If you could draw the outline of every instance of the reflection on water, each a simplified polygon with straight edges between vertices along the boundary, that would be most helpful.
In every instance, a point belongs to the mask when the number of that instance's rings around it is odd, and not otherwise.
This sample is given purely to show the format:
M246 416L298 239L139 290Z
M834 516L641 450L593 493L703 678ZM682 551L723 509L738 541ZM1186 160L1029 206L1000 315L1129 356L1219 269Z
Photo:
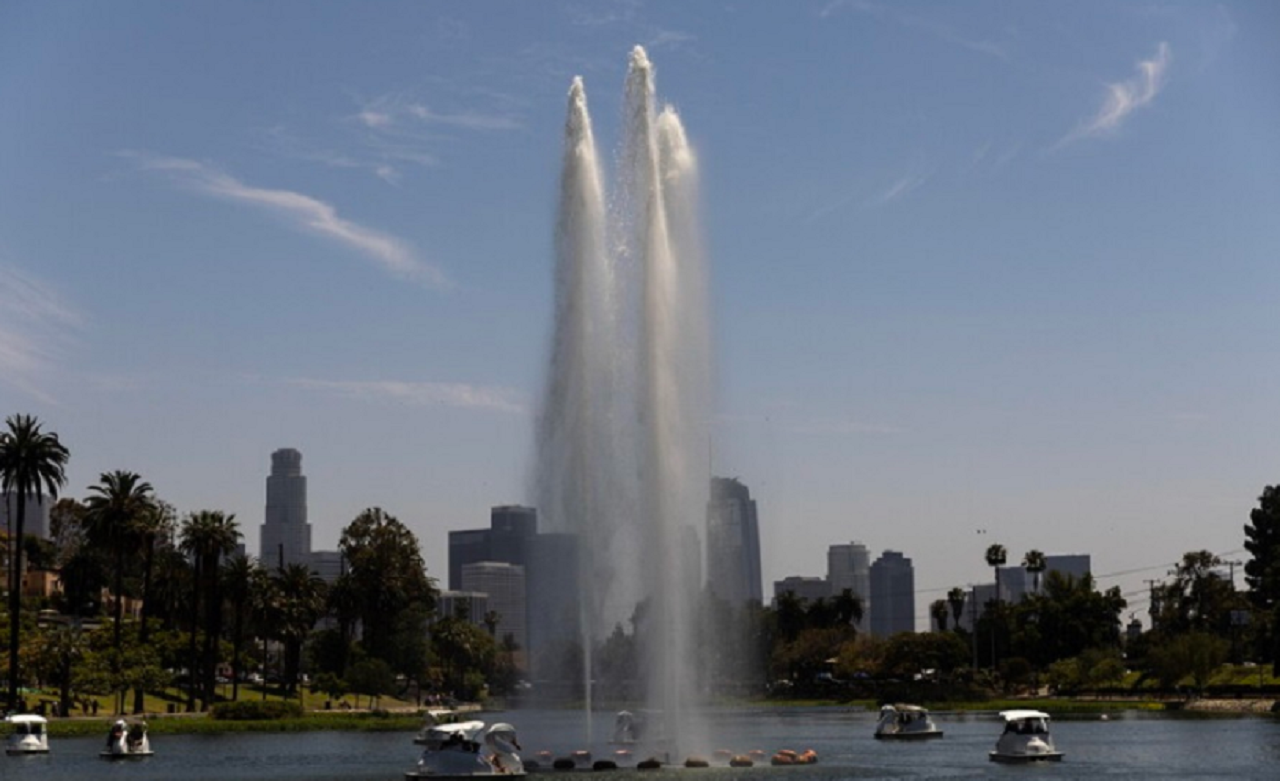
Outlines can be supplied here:
M904 778L997 777L1028 772L1060 779L1091 779L1099 776L1157 778L1274 778L1280 753L1280 722L1267 716L1195 718L1130 713L1113 715L1107 722L1092 718L1054 720L1055 739L1067 757L1061 765L1027 768L993 765L986 757L1001 727L992 714L933 714L947 736L915 745L877 741L872 738L877 713L837 708L807 709L754 708L713 712L708 719L712 743L702 750L708 756L720 748L742 753L750 750L815 749L821 764L812 767L690 770L677 772L722 781L787 777L804 781L824 781L848 778ZM97 758L101 738L55 739L49 756L0 758L0 779L44 780L125 779L140 781L183 779L342 779L399 781L418 756L410 733L309 733L211 736L153 736L156 757L138 762L107 763ZM560 756L582 748L585 731L579 711L519 711L487 715L485 721L508 721L517 726L527 757L543 749ZM593 734L608 736L613 714L600 714ZM596 757L611 757L618 747L602 743L589 747ZM618 781L653 777L633 770L607 774ZM651 749L636 746L632 757L640 759ZM538 776L549 780L558 774L548 771Z

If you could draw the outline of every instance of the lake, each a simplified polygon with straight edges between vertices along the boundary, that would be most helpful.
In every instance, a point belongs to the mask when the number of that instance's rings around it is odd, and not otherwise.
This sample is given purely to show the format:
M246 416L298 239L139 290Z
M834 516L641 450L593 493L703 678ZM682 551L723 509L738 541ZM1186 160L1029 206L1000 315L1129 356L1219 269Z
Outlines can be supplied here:
M689 770L668 768L655 775L701 776L716 781L791 779L817 781L853 778L1020 778L1091 779L1099 777L1176 778L1280 778L1280 720L1259 716L1195 716L1126 712L1102 721L1097 716L1054 719L1053 732L1058 748L1067 754L1062 764L1027 767L998 765L986 759L1002 727L994 714L936 713L934 718L947 735L941 739L909 744L873 740L876 713L837 708L754 708L713 711L707 717L710 745L736 751L814 748L821 762L810 767ZM155 780L192 779L333 779L399 781L420 753L408 733L319 733L153 736L156 756L142 761L109 763L97 758L103 738L52 739L51 754L41 757L0 757L0 778L27 781L105 779ZM543 749L562 755L585 746L581 713L562 711L514 711L481 716L486 722L507 721L517 726L526 758ZM613 715L601 713L594 721L596 757L609 757L614 747L606 746ZM656 773L622 770L607 774L618 781L652 778ZM536 777L548 779L563 774L547 770Z

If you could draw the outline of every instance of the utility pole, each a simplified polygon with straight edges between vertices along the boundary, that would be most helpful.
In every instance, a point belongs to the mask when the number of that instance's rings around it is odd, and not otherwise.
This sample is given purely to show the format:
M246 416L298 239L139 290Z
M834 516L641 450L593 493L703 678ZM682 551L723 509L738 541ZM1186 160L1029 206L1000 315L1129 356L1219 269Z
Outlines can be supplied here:
M1156 592L1156 585L1159 581L1151 579L1143 580L1149 586L1149 613L1151 617L1152 629L1155 629L1157 624L1158 606Z
M1237 561L1227 561L1222 563L1229 567L1229 579L1231 586L1231 590L1235 592L1234 577L1234 571L1235 567L1243 565L1243 562Z

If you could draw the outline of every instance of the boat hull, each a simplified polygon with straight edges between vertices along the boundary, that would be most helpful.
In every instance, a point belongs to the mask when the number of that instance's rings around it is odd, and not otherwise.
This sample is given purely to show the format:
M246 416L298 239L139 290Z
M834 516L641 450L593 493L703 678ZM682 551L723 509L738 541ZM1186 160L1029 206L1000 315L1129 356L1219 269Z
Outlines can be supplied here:
M944 732L940 730L903 733L875 733L874 738L881 740L914 741L943 737Z
M1042 762L1055 762L1063 760L1064 752L1052 752L1037 754L1004 754L993 751L988 755L991 761L1009 764L1026 764Z
M497 779L522 778L528 774L524 772L516 773L499 773L495 772L487 773L458 774L438 773L423 771L407 771L404 776L407 781L415 781L421 779L431 779L435 781L462 781L466 779Z
M99 757L106 760L121 760L142 759L150 757L154 755L154 751L143 751L118 753L107 751L103 751L99 753Z

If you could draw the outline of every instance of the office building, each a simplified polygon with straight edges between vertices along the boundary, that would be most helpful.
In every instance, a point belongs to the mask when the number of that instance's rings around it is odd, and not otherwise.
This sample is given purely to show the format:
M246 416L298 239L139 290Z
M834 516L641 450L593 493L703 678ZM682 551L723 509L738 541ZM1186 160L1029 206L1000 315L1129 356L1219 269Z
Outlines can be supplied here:
M331 585L345 572L344 559L341 551L312 551L311 556L311 561L310 565L313 572L328 584Z
M437 595L436 610L435 615L436 619L448 617L460 618L477 626L483 626L484 618L490 609L488 593L444 590Z
M33 495L28 495L25 502L24 523L24 534L47 540L51 539L49 517L53 501L47 494L39 498ZM11 533L16 532L18 498L16 493L0 493L0 524L3 524L5 530Z
M535 508L516 505L504 505L491 508L491 520L489 528L450 531L448 535L449 557L448 587L453 590L462 590L462 568L468 564L490 561L502 562L528 567L530 541L537 533L537 512Z
M528 647L526 616L527 612L526 589L526 575L524 567L503 562L479 562L464 565L461 575L464 592L487 594L486 610L479 615L484 620L484 613L492 611L497 616L496 637L499 641L510 636L521 650Z
M841 594L843 590L849 589L860 599L863 610L864 619L858 625L864 625L870 609L870 556L867 547L859 542L855 541L848 544L831 545L828 549L828 563L827 578L832 596Z
M871 565L870 572L871 605L869 627L871 634L880 637L888 637L896 632L915 632L914 580L912 561L899 552L887 550Z
M811 604L819 599L826 599L831 596L830 585L825 578L809 576L789 576L781 580L774 582L773 597L775 607L780 596L789 592L807 604Z
M707 509L707 586L713 594L735 606L740 606L748 602L762 602L762 583L757 508L755 500L751 499L748 487L736 479L714 477L711 482L711 495Z
M271 474L266 479L266 497L265 522L261 527L259 560L269 569L291 564L311 565L311 527L307 519L307 488L306 479L301 470L302 455L297 449L283 448L271 453Z

